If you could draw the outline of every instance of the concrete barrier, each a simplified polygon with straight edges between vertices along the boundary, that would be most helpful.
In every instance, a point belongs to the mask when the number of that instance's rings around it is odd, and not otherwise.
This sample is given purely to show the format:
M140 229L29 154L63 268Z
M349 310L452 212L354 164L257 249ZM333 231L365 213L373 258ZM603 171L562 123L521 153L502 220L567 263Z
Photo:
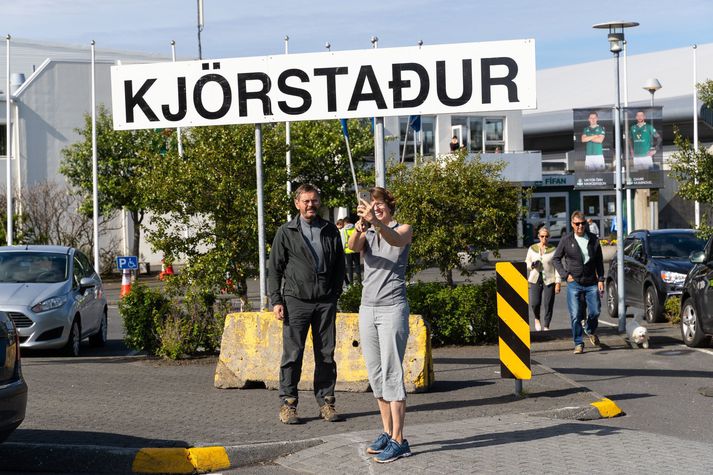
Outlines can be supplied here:
M269 389L279 389L279 372L282 349L282 322L278 321L271 312L247 312L229 314L226 318L221 345L221 351L214 378L215 388L245 388L262 382ZM338 377L335 390L342 391L365 392L369 387L367 371L362 355L358 325L358 314L346 314L338 313L336 319L337 339L335 353ZM428 391L434 380L429 328L420 315L411 315L409 323L410 333L404 360L405 385L408 393ZM302 375L299 390L311 390L313 386L314 360L311 330L307 337L303 362Z

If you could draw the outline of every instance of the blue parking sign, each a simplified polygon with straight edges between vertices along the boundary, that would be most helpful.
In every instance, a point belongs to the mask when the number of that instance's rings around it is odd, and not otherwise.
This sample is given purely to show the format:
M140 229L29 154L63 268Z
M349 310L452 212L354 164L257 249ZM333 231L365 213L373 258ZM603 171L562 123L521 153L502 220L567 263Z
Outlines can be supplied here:
M137 256L119 256L116 258L117 264L117 268L120 270L138 270L138 260Z

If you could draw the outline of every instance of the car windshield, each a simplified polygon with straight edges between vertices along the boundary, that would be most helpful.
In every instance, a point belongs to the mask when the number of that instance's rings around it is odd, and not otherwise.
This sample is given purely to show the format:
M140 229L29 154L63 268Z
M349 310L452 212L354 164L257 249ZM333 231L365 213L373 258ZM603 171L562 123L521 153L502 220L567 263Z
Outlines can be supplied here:
M691 252L703 250L707 241L698 238L695 234L690 233L668 234L651 235L648 242L649 246L649 251L652 257L678 258L687 259Z
M0 254L0 283L55 283L67 280L68 272L68 265L67 255L63 254L36 252L5 252Z

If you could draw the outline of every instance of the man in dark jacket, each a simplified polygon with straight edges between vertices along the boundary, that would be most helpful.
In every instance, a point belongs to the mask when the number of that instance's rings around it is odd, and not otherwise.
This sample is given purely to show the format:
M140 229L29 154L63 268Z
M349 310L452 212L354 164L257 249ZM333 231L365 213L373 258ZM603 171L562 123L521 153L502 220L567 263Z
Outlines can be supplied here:
M567 301L575 347L574 354L583 354L583 332L587 334L592 345L599 346L599 340L595 333L597 329L601 304L600 300L604 287L604 269L602 251L597 236L585 230L586 222L582 211L575 211L571 216L571 221L573 232L565 234L561 239L552 259L554 266L561 277L567 281ZM587 310L586 323L582 322L585 318L583 305L586 301Z
M280 369L280 420L287 424L296 424L301 422L297 414L298 388L307 333L311 326L315 360L314 379L314 393L320 408L320 416L330 422L341 420L335 409L334 393L337 371L334 355L336 336L335 318L337 301L341 293L345 270L345 259L339 232L335 225L322 219L318 213L321 203L318 189L311 185L303 184L295 191L295 205L300 214L279 228L274 239L269 260L269 277L268 282L273 311L277 319L283 321L283 350Z

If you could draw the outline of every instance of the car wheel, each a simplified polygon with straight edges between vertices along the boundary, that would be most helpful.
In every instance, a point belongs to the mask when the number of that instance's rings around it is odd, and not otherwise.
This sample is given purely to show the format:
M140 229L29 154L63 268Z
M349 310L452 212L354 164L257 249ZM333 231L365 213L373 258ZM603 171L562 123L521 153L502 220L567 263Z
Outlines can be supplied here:
M107 313L104 309L100 324L100 327L96 334L89 337L89 342L91 346L96 347L100 347L104 346L107 341Z
M75 317L72 323L68 340L66 345L64 351L67 356L77 357L80 353L81 331L78 317Z
M613 281L610 281L607 286L607 310L610 317L614 319L618 318L618 297L616 287Z
M645 290L644 294L645 316L646 321L650 323L654 323L662 321L663 316L662 313L662 307L656 291L652 285L649 285Z
M688 347L699 347L704 346L708 339L702 331L695 307L691 299L687 299L684 303L681 313L681 333L683 341Z

